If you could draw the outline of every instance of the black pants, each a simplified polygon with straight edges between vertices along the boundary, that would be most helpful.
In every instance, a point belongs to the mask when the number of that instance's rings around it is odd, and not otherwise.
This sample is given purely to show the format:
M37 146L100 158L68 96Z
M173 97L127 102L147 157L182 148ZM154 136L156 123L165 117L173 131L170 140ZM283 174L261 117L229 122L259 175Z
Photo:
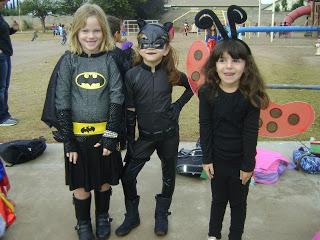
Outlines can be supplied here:
M146 140L146 139L139 137L137 141L135 142L133 150L132 158L126 163L122 178L121 177L125 198L131 200L135 199L137 196L137 187L136 189L137 180L136 179L139 173L152 154L156 150L159 157L161 161L162 171L162 193L163 197L171 198L173 194L175 186L176 164L178 152L179 138L179 134L177 129L172 135L158 139L153 140L151 139Z
M209 227L209 231L208 235L217 237L219 240L221 237L221 232L223 220L227 203L229 202L231 210L231 220L229 236L229 240L241 240L242 236L246 217L247 197L248 194L250 181L245 185L242 185L241 181L239 177L233 176L214 176L211 182L212 198L210 220Z

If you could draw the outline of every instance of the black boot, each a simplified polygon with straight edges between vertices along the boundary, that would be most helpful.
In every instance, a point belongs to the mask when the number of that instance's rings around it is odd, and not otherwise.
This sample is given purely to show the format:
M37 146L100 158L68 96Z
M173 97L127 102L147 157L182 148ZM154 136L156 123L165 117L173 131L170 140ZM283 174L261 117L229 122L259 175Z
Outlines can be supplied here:
M168 230L168 215L170 215L172 213L167 211L170 207L171 203L171 198L166 198L161 196L161 194L159 194L155 196L156 201L155 218L155 226L154 230L155 234L159 236L163 236L167 234Z
M140 197L138 195L137 198L133 200L125 200L126 211L125 218L122 224L117 228L115 232L117 236L124 236L128 234L133 228L137 227L140 223L140 219L138 209L139 201Z
M108 212L109 210L110 201L110 197L112 193L112 189L111 188L108 190L103 192L97 191L95 191L95 195L96 215L96 236L98 240L106 240L110 236L111 228L111 224L110 224L112 220L109 216Z
M78 198L73 197L73 201L74 203L76 216L77 220L77 224L75 228L76 229L78 234L79 240L94 240L94 236L93 234L90 216L91 194L90 197L86 199L82 200L76 199Z

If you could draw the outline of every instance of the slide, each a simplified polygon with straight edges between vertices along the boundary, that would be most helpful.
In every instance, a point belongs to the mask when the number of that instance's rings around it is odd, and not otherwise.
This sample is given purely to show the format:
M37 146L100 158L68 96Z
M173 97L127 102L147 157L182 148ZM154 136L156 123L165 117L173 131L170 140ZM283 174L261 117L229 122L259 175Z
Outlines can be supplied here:
M284 18L283 22L285 22L290 26L297 18L302 16L305 15L310 15L311 13L311 5L307 5L309 6L302 6L296 9L291 12Z

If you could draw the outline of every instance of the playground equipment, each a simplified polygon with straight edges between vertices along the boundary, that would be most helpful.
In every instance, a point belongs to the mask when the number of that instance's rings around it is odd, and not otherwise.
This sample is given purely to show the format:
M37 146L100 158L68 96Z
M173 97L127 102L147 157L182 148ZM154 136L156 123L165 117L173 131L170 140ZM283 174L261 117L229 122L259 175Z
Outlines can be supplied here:
M320 56L320 38L318 38L317 43L315 44L316 50L315 56L316 54L316 56Z
M139 32L139 27L137 23L137 20L124 20L125 30L126 28L126 33L127 35L136 34ZM160 21L156 20L144 20L148 23L157 23Z
M179 20L186 17L188 15L192 14L194 15L200 11L197 9L192 9L188 11L180 16L176 18L172 21L173 23L173 24ZM219 18L219 19L223 19L222 20L226 25L226 21L225 12L224 10L213 10L215 13Z
M176 18L172 21L175 27L176 24L177 26L178 21L182 19L186 19L190 14L192 17L192 19L194 19L194 15L200 11L196 8L195 8L188 11ZM213 10L217 16L221 19L224 24L226 24L226 15L225 17L226 11L222 10ZM191 29L188 31L191 33L196 33L197 35L203 33L203 31L199 31L195 24L193 23L191 23Z
M308 15L307 20L305 25L308 26L319 26L320 24L320 2L317 0L314 1L308 0L308 5L306 6L302 6L296 9L291 12L284 18L283 22L287 22L287 25L292 25L292 24L295 20L296 19L304 15ZM311 36L313 32L306 32L305 36Z
M312 4L310 0L308 6L302 6L296 9L291 12L284 18L283 22L285 22L289 25L291 25L295 20L296 19L304 15L309 15L311 14Z
M253 27L241 27L237 29L238 34L239 33L246 32L296 32L315 31L320 31L320 27L315 27L317 26L312 27L306 26L266 26L261 26L259 27L255 26Z

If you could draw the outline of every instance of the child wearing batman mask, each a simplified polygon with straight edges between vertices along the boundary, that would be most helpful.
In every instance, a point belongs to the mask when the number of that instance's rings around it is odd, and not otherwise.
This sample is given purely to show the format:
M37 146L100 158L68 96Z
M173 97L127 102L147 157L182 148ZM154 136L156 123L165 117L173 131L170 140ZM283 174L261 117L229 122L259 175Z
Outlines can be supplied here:
M127 235L131 230L140 224L140 220L138 208L140 198L136 189L137 176L154 151L156 150L162 164L162 176L163 184L161 193L156 195L155 224L154 231L156 235L161 236L166 235L168 230L168 216L175 185L175 172L179 141L179 131L178 120L180 112L183 106L189 101L193 94L185 74L180 72L176 68L176 58L173 50L169 43L169 31L172 27L172 23L158 24L147 24L144 20L138 21L140 30L138 37L138 49L139 57L138 64L127 72L125 77L127 116L127 149L125 170L121 179L125 197L126 212L124 221L116 230L116 234L119 236ZM186 88L184 92L176 102L172 103L172 86L183 86ZM135 141L135 134L136 120L138 124L139 136Z

